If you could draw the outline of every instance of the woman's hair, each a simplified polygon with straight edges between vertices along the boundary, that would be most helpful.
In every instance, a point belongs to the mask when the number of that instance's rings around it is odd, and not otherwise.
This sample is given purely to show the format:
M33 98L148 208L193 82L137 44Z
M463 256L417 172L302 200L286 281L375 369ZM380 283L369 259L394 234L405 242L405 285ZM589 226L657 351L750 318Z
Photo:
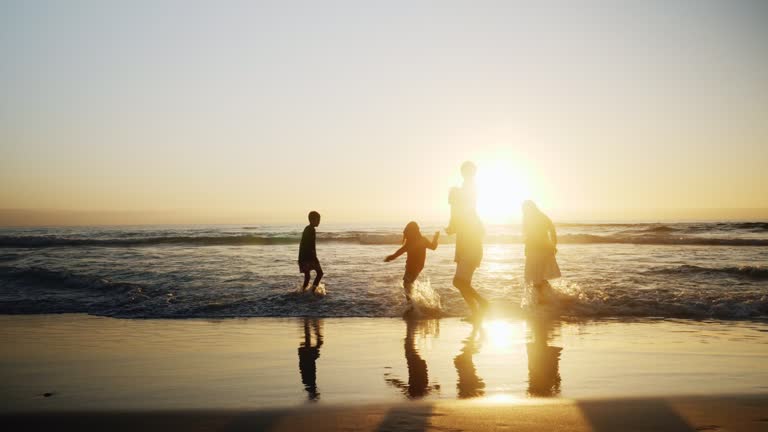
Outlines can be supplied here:
M542 214L534 202L529 200L523 201L522 207L523 219L522 217L523 226L523 230L526 231L528 227L530 222L534 219L538 217Z
M415 240L421 236L419 225L414 221L410 221L405 227L403 231L403 244L410 240Z
M529 200L527 200L522 203L522 209L524 218L527 216L533 216L533 215L541 213L540 211L534 202Z

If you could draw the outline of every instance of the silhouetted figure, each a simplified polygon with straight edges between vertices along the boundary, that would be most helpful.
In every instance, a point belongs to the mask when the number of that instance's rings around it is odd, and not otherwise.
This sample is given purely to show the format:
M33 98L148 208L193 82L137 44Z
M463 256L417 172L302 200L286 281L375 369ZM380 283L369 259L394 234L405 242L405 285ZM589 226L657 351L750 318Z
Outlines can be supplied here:
M430 386L426 361L420 355L415 346L415 334L417 329L422 326L429 324L429 321L406 320L406 336L404 340L404 350L408 372L408 380L407 384L401 380L393 377L384 378L387 383L401 390L406 397L410 399L418 399L427 395L434 389L439 389L439 385ZM439 323L435 319L434 323Z
M451 219L445 231L450 234L456 233L455 257L456 269L453 284L460 292L470 310L470 316L474 319L481 318L488 306L488 302L472 287L472 279L475 271L479 266L483 257L483 245L484 227L476 212L476 203L475 180L476 166L470 161L462 163L461 171L464 180L461 188L452 188L449 194L449 202L451 206Z
M532 333L532 342L527 345L529 380L528 395L538 397L550 397L560 395L561 378L559 372L559 362L562 348L548 345L551 332L552 321L544 317L534 316L529 322Z
M302 287L302 291L306 290L309 284L312 269L316 272L316 276L312 286L312 293L316 291L323 276L323 272L316 254L316 232L315 228L319 226L321 217L319 213L315 211L311 211L308 215L309 225L306 226L303 232L300 244L298 262L300 272L304 274L304 281Z
M425 266L426 252L427 248L434 250L437 248L440 233L436 231L431 241L426 238L421 234L419 226L416 222L411 221L406 226L403 232L403 245L393 254L386 257L384 262L389 262L395 259L404 253L407 253L405 272L403 278L403 284L406 300L411 307L411 296L414 283Z
M317 388L316 379L316 362L320 355L320 348L323 343L323 339L321 325L319 321L315 319L311 320L305 317L304 324L304 338L298 349L300 375L304 387L308 394L308 400L313 401L318 400L320 395ZM314 330L315 336L315 345L312 344L311 330Z
M458 397L462 399L478 397L484 395L485 383L478 375L473 360L473 355L478 353L481 347L481 343L478 336L482 339L482 330L479 325L473 324L472 332L468 338L463 341L463 346L459 355L454 358L454 362L457 372L457 387Z
M557 242L557 235L553 222L531 201L525 201L522 206L523 212L523 233L525 244L526 261L525 266L525 283L533 285L537 303L546 302L546 293L551 293L551 286L548 281L562 276L555 257Z

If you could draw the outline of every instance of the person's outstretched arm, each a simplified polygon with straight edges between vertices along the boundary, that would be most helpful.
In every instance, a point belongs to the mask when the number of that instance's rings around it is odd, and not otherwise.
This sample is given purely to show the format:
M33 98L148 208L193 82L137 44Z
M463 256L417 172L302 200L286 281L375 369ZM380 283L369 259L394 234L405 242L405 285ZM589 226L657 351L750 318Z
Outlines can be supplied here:
M406 247L404 244L402 247L398 249L395 253L386 257L384 261L388 262L392 261L397 258L401 255L406 251Z
M440 231L436 231L431 242L427 241L427 247L432 250L434 250L438 247L438 243L440 234Z

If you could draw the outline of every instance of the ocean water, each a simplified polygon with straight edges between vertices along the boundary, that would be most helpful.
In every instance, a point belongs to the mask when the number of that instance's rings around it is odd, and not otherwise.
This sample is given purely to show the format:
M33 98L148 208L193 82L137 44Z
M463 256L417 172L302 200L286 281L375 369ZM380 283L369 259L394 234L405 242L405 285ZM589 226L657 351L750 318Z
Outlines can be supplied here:
M385 264L383 258L397 249L401 238L402 226L322 225L318 228L318 254L325 272L323 297L299 293L300 276L296 262L302 226L223 226L219 225L64 228L0 228L0 314L81 313L113 317L156 318L287 316L339 317L351 316L400 317L406 307L401 287L405 258ZM632 224L558 224L560 243L557 257L564 277L554 281L556 303L562 316L574 318L617 318L655 317L768 321L768 222L730 223ZM527 295L523 282L524 255L519 226L487 226L484 262L475 277L475 287L492 301L495 310L517 311ZM426 305L440 308L442 316L462 316L467 313L463 301L450 282L455 268L453 238L442 234L439 249L428 252L427 263L418 284L418 294ZM426 227L421 231L428 236L440 227Z

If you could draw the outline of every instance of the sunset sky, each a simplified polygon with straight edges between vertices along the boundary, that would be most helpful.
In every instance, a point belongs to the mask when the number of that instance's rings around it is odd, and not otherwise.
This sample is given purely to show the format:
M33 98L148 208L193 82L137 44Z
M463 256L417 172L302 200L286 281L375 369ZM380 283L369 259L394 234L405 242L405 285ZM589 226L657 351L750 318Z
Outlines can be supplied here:
M460 183L459 166L466 159L479 164L481 212L491 223L518 219L520 201L529 197L557 219L625 219L768 218L768 197L768 1L515 2L511 1L322 1L4 1L0 1L0 214L0 225L31 223L215 223L304 222L307 210L318 209L327 221L447 220L447 189Z

